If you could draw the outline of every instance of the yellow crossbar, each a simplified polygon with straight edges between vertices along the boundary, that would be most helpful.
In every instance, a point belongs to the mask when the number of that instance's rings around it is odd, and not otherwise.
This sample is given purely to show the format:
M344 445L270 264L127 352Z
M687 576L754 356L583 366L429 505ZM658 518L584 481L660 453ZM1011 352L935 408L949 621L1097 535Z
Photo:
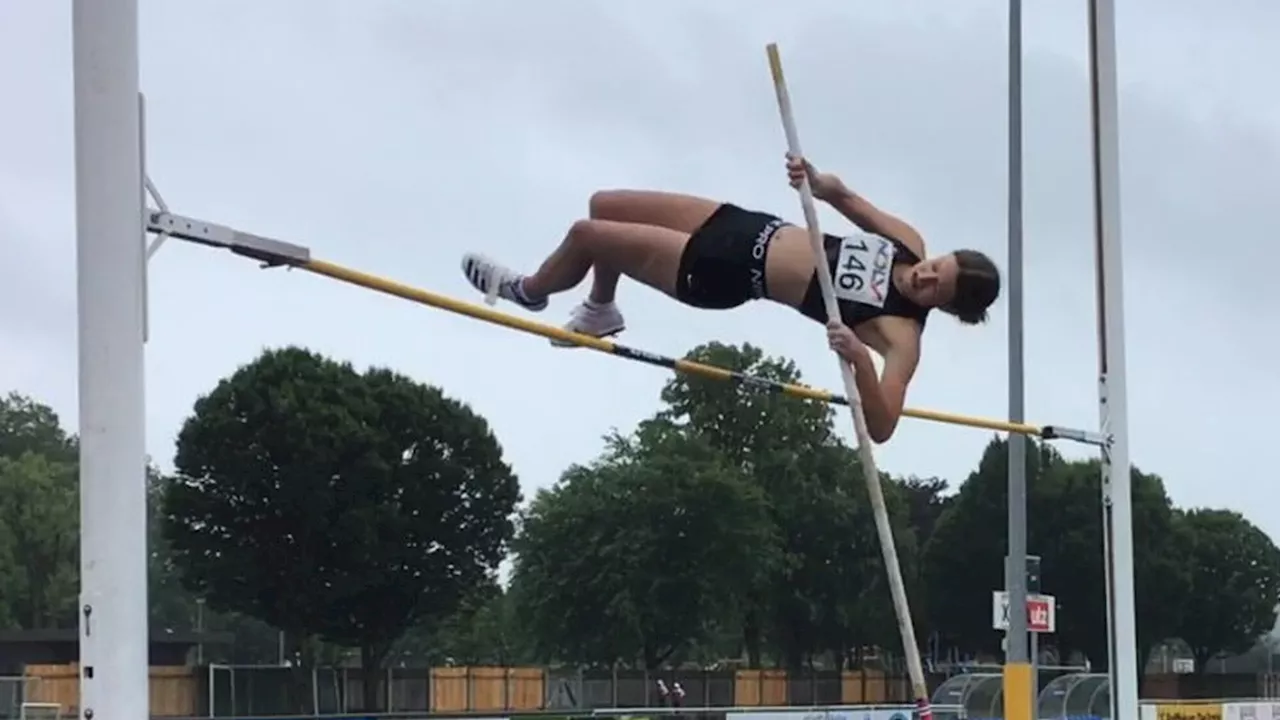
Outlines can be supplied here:
M534 321L403 284L322 260L309 260L293 266L316 274L497 325L550 339L560 340L603 353L649 364L696 376L767 389L800 398L847 406L849 400L832 392L798 384L783 383L689 360L673 358L629 347L609 340L576 333L551 325ZM1048 438L1061 437L1055 428L937 411L908 408L903 411L904 416L935 422Z

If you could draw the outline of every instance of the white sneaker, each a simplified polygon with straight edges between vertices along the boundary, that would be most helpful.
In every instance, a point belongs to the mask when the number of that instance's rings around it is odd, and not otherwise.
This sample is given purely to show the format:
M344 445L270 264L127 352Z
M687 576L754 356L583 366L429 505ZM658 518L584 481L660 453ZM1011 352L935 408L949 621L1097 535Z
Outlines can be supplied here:
M463 258L461 265L463 272L472 286L486 295L486 303L493 304L495 298L500 297L534 312L544 310L548 305L547 297L531 298L524 293L522 284L523 276L496 262L480 254L468 253Z
M616 335L625 329L625 321L616 304L612 303L597 305L589 301L585 301L573 310L570 321L564 325L563 329L573 332L600 338ZM572 343L552 338L550 342L557 347L577 347Z

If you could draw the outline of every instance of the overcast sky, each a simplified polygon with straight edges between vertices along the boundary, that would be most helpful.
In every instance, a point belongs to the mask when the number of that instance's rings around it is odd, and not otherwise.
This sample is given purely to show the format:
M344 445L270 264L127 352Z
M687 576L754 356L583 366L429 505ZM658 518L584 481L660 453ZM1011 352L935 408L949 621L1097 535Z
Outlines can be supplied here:
M595 188L642 187L703 194L802 219L780 169L784 143L763 52L766 42L780 42L806 153L877 203L914 221L935 253L972 245L1004 261L1006 249L1006 21L1002 2L662 2L318 1L183 0L142 2L142 83L148 98L148 170L174 210L310 246L316 256L472 300L458 266L461 253L476 249L529 269L553 248ZM1131 456L1142 469L1162 474L1176 503L1234 507L1280 539L1272 411L1280 402L1275 294L1280 176L1280 95L1275 91L1280 5L1271 0L1129 0L1118 13ZM584 351L553 350L547 342L302 273L264 272L243 259L173 242L151 262L151 341L148 348L148 451L164 467L172 461L174 435L198 395L265 348L297 343L360 365L388 365L468 403L490 420L527 492L551 484L568 464L592 459L610 428L628 430L653 411L667 374ZM3 0L0 10L0 385L52 403L72 429L76 421L76 346L70 2ZM1085 3L1028 3L1025 31L1027 404L1032 422L1096 427L1096 342L1089 167ZM755 304L726 313L692 311L632 284L619 295L630 326L622 342L677 356L701 341L750 342L796 359L809 383L838 388L840 380L819 326L786 309ZM932 319L910 405L999 417L1006 413L1006 308L1003 297L986 327L964 329L945 315ZM990 436L983 431L906 421L877 457L888 472L963 480ZM559 323L582 293L558 297L543 319ZM824 210L824 230L840 233L848 224Z

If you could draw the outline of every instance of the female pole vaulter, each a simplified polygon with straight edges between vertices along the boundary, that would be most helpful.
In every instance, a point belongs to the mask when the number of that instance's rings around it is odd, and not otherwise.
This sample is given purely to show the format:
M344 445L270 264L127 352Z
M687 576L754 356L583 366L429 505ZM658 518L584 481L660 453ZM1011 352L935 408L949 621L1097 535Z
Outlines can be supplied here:
M689 306L704 309L729 309L760 298L792 306L807 318L827 323L816 272L831 272L843 322L828 326L829 345L854 367L870 438L880 444L891 438L904 407L906 392L920 359L922 335L928 313L935 307L969 326L982 323L1000 291L1000 274L990 257L969 249L928 258L921 234L905 221L879 208L847 187L835 174L818 172L806 159L788 156L786 166L791 187L798 188L807 174L814 197L830 205L864 232L843 237L825 235L827 266L816 269L807 231L773 215L699 197L655 191L619 190L596 192L589 200L589 216L574 223L562 242L533 274L521 275L482 255L466 254L461 267L472 286L536 312L546 309L549 297L575 288L593 271L593 282L587 299L575 309L565 329L598 337L614 336L626 327L614 300L619 279L624 274ZM878 378L867 347L884 358L883 372Z

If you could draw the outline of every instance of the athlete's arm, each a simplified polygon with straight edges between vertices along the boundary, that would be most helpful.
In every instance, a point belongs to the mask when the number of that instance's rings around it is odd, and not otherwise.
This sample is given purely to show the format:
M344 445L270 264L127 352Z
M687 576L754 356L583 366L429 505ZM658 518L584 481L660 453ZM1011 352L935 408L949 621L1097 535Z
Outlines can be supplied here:
M920 351L919 335L914 327L896 327L886 328L887 350L884 354L884 370L878 379L869 353L863 347L849 359L855 370L858 391L862 402L868 433L873 442L880 444L890 440L900 419L905 403L906 392L918 364Z
M925 257L925 248L923 238L915 228L902 219L877 207L872 203L846 186L843 182L839 182L836 187L821 198L863 231L879 235L899 241L916 253L920 257Z

